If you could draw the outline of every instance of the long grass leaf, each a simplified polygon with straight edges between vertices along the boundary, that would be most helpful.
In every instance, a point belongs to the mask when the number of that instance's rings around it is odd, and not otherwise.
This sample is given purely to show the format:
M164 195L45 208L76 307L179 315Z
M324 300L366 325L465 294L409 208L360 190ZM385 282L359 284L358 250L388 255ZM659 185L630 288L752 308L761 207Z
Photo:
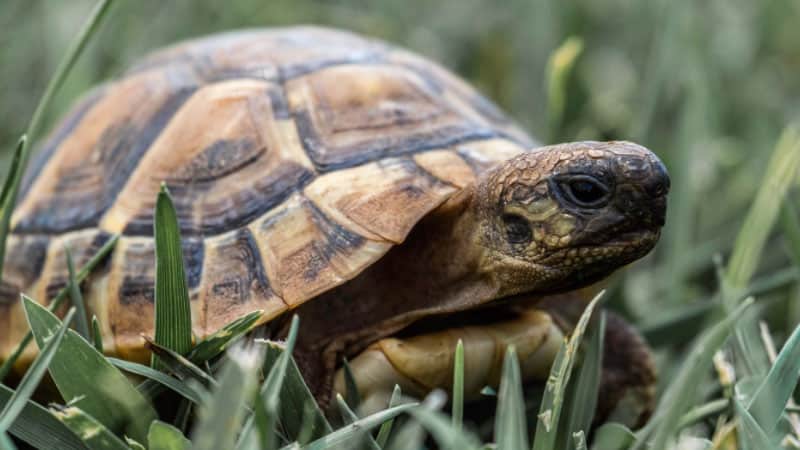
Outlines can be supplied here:
M458 429L462 428L464 405L464 352L463 341L459 338L456 348L454 358L453 380L452 397L452 406L451 417L453 426Z
M49 366L49 371L62 397L69 402L75 401L75 405L102 423L114 432L122 432L139 441L144 441L150 421L156 417L156 413L151 406L122 373L115 368L90 344L73 331L69 330L57 350ZM39 349L45 348L48 339L56 332L61 323L59 319L45 308L23 295L24 308Z
M214 377L185 357L170 349L162 346L145 337L146 344L153 354L159 357L160 362L166 370L171 372L181 378L190 378L195 380L205 387L214 386L218 384Z
M425 407L420 406L410 410L409 413L428 430L430 434L438 444L439 448L446 450L463 450L476 449L480 448L480 442L474 434L452 424L452 421L447 419L443 414Z
M582 314L569 340L562 345L554 362L547 382L538 417L536 432L533 446L533 450L555 450L556 441L558 437L559 424L567 387L569 383L576 356L585 331L594 310L606 292L602 291L591 301Z
M75 406L71 406L54 411L54 415L77 435L81 438L86 446L92 450L129 450L129 446L120 439L99 420L86 412Z
M589 433L597 403L602 369L602 363L606 322L605 312L601 311L598 318L588 325L583 347L586 351L581 354L580 364L573 375L573 381L567 386L565 395L564 410L567 415L559 426L556 448L566 449L570 447L570 440L577 432Z
M350 424L358 420L359 418L339 393L336 393L336 403L340 411L343 422L346 425ZM371 450L380 450L379 446L372 436L365 432L355 440L360 444L356 446L360 448L365 446Z
M382 424L376 437L376 441L381 448L385 447L387 443L393 427L394 419L391 419ZM399 385L395 385L391 396L387 408L391 408L399 404L401 395L402 393Z
M506 349L498 397L497 410L495 420L494 438L498 450L524 450L528 449L527 426L524 402L522 392L522 383L518 359L515 348L512 344Z
M798 377L800 373L800 326L798 326L784 345L767 375L761 382L748 405L746 405L748 411L766 433L770 434L775 428L798 382Z
M154 215L154 227L156 262L155 289L155 342L182 355L188 354L192 346L192 323L190 303L185 273L179 224L177 214L165 184L162 184L157 198ZM159 368L158 357L154 354L151 365L155 368Z
M335 448L341 444L348 443L358 436L360 432L370 430L391 419L392 419L418 405L415 403L408 403L384 410L368 416L343 427L316 440L307 445L302 447L303 450L325 450ZM282 450L290 448L283 446Z
M17 448L14 444L9 436L4 432L0 434L0 450L16 450Z
M285 347L269 370L267 377L261 388L258 401L263 402L264 413L266 414L267 423L262 423L260 429L260 448L268 450L275 448L275 441L276 437L275 426L278 420L281 394L297 336L299 328L299 318L295 315L292 319ZM240 445L253 440L253 416L246 422L240 441Z
M0 196L0 274L3 274L3 262L5 258L7 236L9 231L10 219L14 208L20 185L29 157L29 147L31 142L37 139L45 112L55 94L61 86L88 42L99 27L107 13L112 2L111 0L100 0L78 34L71 43L64 56L56 69L35 109L26 131L19 143ZM0 380L4 377L0 376Z
M35 448L40 448L66 450L84 450L86 447L78 437L49 411L33 401L28 401L9 429L11 434ZM0 383L0 406L8 403L15 392Z
M135 374L157 382L196 404L200 404L202 399L198 393L194 391L190 385L180 380L145 365L109 357L106 357L108 361L117 368L129 373Z
M44 347L25 374L19 385L11 398L0 411L0 433L5 433L20 414L33 393L39 384L47 369L56 351L61 344L63 338L75 314L75 310L71 309L65 317L63 322L55 334L49 337Z
M156 420L151 425L148 434L148 442L149 450L191 450L191 442L182 434L180 430L166 423Z
M95 348L98 352L103 353L104 351L104 346L101 328L98 320L95 314L94 316L93 314L91 323L92 327L92 341Z
M637 435L637 441L631 450L643 449L647 444L652 448L666 448L668 442L677 431L680 420L695 399L695 394L699 384L698 381L710 367L713 354L721 347L730 334L734 326L747 308L753 303L753 299L749 298L725 318L699 337L685 359L679 371L667 388L656 408L656 416L652 418L650 424ZM652 440L648 442L648 436L652 436Z
M69 291L69 295L72 303L76 311L75 326L76 331L87 341L91 341L86 309L82 294L80 289L80 285L76 279L73 260L70 249L65 246L66 263L67 263L69 279L67 287Z
M120 236L114 234L90 259L78 272L75 277L77 282L81 283L94 269L113 249ZM33 338L33 333L29 330L20 342L0 368L0 382L6 377L16 362L25 350ZM61 289L48 306L48 310L52 312L57 310L67 296L69 291L67 287Z
M547 112L549 127L548 141L551 143L560 140L560 132L567 101L567 81L574 65L583 48L583 42L579 37L571 36L552 53L547 63L546 72Z
M761 450L779 450L778 446L772 444L767 435L767 433L750 414L742 403L734 398L733 400L735 408L739 421L737 427L739 431L738 435L742 443L742 449Z
M592 450L626 450L633 444L636 438L633 432L622 424L610 422L603 425L598 428L595 433L594 440L591 447Z
M223 367L219 383L214 391L210 400L200 408L198 420L194 427L192 434L193 450L206 450L233 449L247 410L242 406L250 403L257 388L257 372L262 362L263 354L258 346L246 349L234 347L228 353L228 359Z
M187 355L187 359L196 364L201 364L219 355L239 339L254 328L260 321L264 313L262 310L256 310L245 315L231 322L218 331L208 336L199 342Z
M800 131L797 126L790 126L784 131L777 144L770 160L757 195L739 232L726 272L726 280L734 289L740 289L746 286L754 274L766 241L780 212L785 195L797 176L800 165ZM727 305L729 309L733 305Z

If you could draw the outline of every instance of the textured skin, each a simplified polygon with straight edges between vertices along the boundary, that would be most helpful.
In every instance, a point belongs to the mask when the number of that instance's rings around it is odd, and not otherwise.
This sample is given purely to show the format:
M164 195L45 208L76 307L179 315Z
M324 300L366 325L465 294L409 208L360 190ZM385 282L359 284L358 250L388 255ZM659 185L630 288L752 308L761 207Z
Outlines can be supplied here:
M99 317L107 353L135 360L148 359L142 335L153 335L154 242L151 236L154 202L162 180L173 194L182 234L195 333L200 339L248 311L260 310L274 337L285 335L288 313L298 312L304 324L295 355L311 388L324 404L330 395L334 372L342 356L350 356L422 319L498 305L502 309L520 295L533 302L590 284L646 254L654 246L663 224L669 180L661 162L645 148L628 142L583 142L532 149L535 142L462 81L430 61L394 47L347 33L313 27L230 33L180 44L149 56L122 76L87 95L55 130L26 177L14 217L0 295L0 358L8 354L28 328L17 299L21 291L45 303L67 282L64 247L70 247L79 266L115 233L122 235L110 259L82 286L89 311ZM623 333L621 339L638 351L647 351L642 343ZM30 348L19 363L26 366L35 351Z

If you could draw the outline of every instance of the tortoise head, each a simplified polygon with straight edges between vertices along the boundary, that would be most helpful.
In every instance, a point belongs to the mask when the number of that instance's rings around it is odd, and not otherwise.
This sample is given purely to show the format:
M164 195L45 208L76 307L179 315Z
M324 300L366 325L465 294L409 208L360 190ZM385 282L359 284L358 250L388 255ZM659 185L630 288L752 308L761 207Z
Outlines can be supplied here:
M618 268L646 255L656 244L665 220L667 195L670 183L666 168L652 152L641 146L628 142L577 142L546 147L517 156L488 172L477 185L474 198L479 226L477 238L484 249L483 268L501 284L508 295L523 292L552 292L581 287L600 280Z

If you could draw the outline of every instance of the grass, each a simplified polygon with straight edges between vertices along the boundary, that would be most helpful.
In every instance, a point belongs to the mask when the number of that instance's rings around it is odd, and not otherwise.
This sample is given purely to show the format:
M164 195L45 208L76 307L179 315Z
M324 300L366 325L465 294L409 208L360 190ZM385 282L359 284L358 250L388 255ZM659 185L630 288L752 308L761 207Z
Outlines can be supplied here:
M790 101L800 90L796 77L782 78L780 73L797 73L796 30L797 9L789 1L776 1L765 7L663 1L633 8L606 2L592 3L615 13L624 26L600 20L591 6L543 2L531 10L516 4L503 11L489 2L473 1L470 7L417 4L413 7L386 4L380 9L280 1L264 7L242 0L224 8L197 3L158 28L143 11L154 5L119 4L113 27L100 28L111 2L99 2L58 66L32 116L14 151L0 198L0 262L16 195L31 148L48 122L48 111L64 107L58 89L67 88L66 96L89 82L77 59L93 37L99 38L86 60L87 67L104 67L97 54L116 54L123 61L146 45L233 24L319 21L342 24L421 48L456 68L548 139L633 137L658 151L670 168L675 184L664 242L653 256L613 282L604 301L642 327L655 345L661 380L658 408L641 431L611 421L592 429L592 412L597 400L605 317L588 309L563 348L542 393L523 387L513 347L506 352L497 396L486 395L480 406L463 401L464 358L458 351L453 375L455 390L449 417L444 411L445 397L437 390L421 401L405 398L398 388L384 411L359 416L356 388L337 403L345 420L331 424L313 399L289 353L304 325L295 318L287 342L243 341L262 313L254 312L201 341L192 341L176 217L166 189L158 196L155 230L157 244L156 333L151 345L160 362L152 367L103 356L98 318L88 319L78 286L113 247L113 239L85 266L70 274L70 283L51 301L49 310L23 299L31 331L0 369L0 381L32 339L40 347L39 357L15 389L0 384L0 450L29 445L35 448L148 449L228 448L245 449L421 448L566 450L571 449L799 449L797 408L792 401L800 365L800 297L800 223L796 198L800 157L796 112ZM30 397L48 370L62 401L45 406ZM63 321L52 313L69 298L76 308ZM709 41L705 26L715 17L715 34L726 38ZM27 61L22 56L8 57L19 39L0 50L10 60ZM483 20L466 28L462 10ZM427 26L448 39L437 40L419 31ZM506 94L507 85L529 93L529 97ZM60 17L61 6L48 5L46 13ZM29 7L10 0L0 10ZM105 39L112 33L143 38ZM12 124L23 114L4 114ZM774 340L783 344L769 357ZM742 69L741 59L757 70ZM0 136L13 136L6 127Z

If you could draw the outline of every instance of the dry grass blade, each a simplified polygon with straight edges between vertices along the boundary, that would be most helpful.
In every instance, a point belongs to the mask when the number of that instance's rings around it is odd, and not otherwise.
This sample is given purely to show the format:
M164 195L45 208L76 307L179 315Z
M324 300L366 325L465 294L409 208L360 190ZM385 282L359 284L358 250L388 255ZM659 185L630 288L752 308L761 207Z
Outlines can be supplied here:
M454 359L453 379L452 398L452 409L451 413L453 426L457 429L461 429L463 425L464 397L464 351L463 342L460 338L457 343Z

